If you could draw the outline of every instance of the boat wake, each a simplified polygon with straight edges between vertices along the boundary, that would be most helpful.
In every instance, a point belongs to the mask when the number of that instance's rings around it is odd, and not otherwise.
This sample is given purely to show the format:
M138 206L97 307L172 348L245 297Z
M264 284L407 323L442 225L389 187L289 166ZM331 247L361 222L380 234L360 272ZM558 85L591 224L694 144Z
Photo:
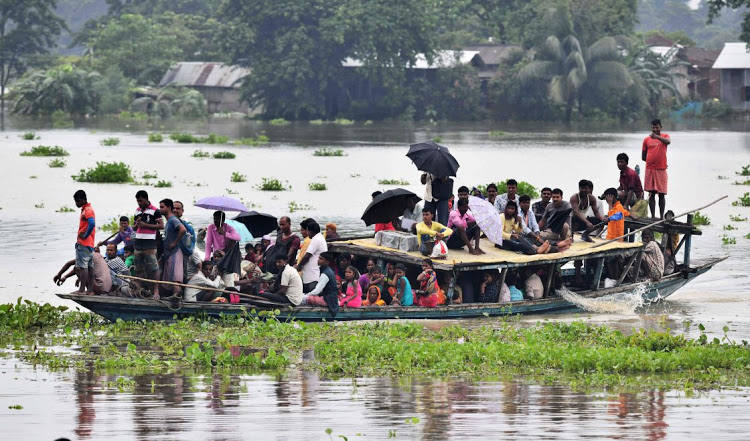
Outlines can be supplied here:
M595 298L589 298L583 297L571 291L564 287L556 291L561 297L570 302L587 311L599 313L617 314L626 315L636 315L636 309L645 305L643 295L646 289L645 285L641 285L628 292L619 293Z

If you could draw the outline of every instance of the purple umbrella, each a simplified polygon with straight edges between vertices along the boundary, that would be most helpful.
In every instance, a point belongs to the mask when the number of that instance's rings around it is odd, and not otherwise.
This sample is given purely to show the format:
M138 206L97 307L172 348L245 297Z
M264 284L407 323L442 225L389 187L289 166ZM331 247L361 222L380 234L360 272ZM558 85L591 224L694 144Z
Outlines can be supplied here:
M222 211L249 212L250 211L243 203L236 199L225 196L214 196L201 199L194 204L194 206L207 209Z

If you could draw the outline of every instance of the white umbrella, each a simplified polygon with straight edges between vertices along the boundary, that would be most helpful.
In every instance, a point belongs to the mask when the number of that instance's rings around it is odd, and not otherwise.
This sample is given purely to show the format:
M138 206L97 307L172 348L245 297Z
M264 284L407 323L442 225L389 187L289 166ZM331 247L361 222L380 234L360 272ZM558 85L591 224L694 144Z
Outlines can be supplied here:
M489 240L495 244L502 245L502 223L500 215L492 204L485 200L474 196L469 196L469 206L478 226L484 233Z

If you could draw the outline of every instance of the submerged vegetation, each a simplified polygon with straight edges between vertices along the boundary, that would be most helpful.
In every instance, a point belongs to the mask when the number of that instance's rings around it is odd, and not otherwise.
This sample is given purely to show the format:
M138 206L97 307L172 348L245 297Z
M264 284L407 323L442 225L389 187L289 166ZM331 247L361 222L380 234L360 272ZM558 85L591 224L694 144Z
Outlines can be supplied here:
M321 157L340 157L345 155L342 149L334 149L327 147L323 147L325 148L316 149L313 155Z
M133 181L131 170L129 166L122 162L98 162L95 167L87 169L81 169L77 175L72 175L73 179L79 182L100 183L125 183Z
M34 146L30 151L25 151L19 154L22 156L39 156L43 157L46 156L69 156L69 154L66 150L59 146L47 146L42 145L38 146Z
M157 371L186 367L201 370L221 370L239 366L271 371L297 366L335 376L380 375L384 372L400 375L479 377L489 375L527 375L545 382L569 384L574 387L618 387L627 388L658 385L690 389L749 383L750 352L746 341L732 341L725 326L723 337L710 339L699 324L700 337L694 340L665 332L638 330L629 333L581 322L540 324L521 328L508 321L470 329L455 325L432 330L418 323L368 323L346 326L323 323L278 322L269 312L264 320L255 315L229 316L217 321L206 321L193 317L172 324L148 322L106 323L99 317L88 313L65 313L66 309L19 300L14 304L0 305L0 329L17 330L16 336L42 329L51 340L50 346L73 345L80 349L56 352L51 348L26 346L17 353L27 363L54 368L74 366L86 362L98 369L147 367ZM304 362L300 353L305 350L313 350L315 355ZM21 338L16 346L25 346Z

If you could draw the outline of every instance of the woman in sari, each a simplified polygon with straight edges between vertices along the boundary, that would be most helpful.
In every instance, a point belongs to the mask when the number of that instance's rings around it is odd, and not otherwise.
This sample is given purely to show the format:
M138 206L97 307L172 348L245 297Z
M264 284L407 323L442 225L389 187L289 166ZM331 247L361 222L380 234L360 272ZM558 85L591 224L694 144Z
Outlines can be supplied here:
M438 303L438 292L440 289L437 280L436 274L433 268L433 261L429 258L422 261L422 267L423 271L417 278L417 280L420 284L420 289L415 291L416 296L415 303L417 306L430 307L435 307Z
M381 292L379 287L373 284L368 290L367 296L366 300L361 304L364 306L386 306L385 301L381 299Z

